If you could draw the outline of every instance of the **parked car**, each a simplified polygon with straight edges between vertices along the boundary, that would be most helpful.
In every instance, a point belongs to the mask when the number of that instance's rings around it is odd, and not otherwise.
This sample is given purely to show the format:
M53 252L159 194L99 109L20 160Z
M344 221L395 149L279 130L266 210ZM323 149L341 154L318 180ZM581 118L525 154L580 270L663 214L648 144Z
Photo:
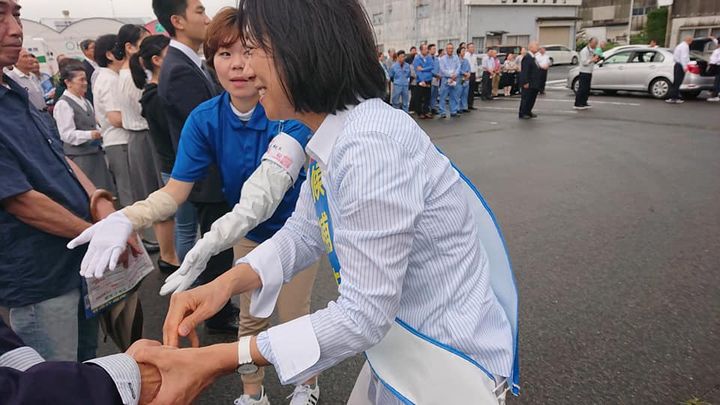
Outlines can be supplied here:
M655 98L660 99L667 98L672 82L674 65L673 54L669 49L644 46L616 50L612 49L605 53L605 59L597 64L593 73L591 85L591 90L601 90L609 94L615 94L618 90L647 92ZM700 53L691 52L691 62L680 90L686 98L695 98L704 90L712 90L714 77L706 70L707 62ZM567 79L567 87L577 92L579 84L579 66L570 70Z
M565 46L561 45L546 45L542 46L546 51L546 55L549 56L551 64L552 65L566 64L577 65L579 60L578 53Z
M477 84L475 93L475 96L480 97L482 90L482 60L485 55L486 54L482 54L477 56L478 69L480 73L476 78ZM506 61L507 57L507 53L497 53L497 57L501 65Z

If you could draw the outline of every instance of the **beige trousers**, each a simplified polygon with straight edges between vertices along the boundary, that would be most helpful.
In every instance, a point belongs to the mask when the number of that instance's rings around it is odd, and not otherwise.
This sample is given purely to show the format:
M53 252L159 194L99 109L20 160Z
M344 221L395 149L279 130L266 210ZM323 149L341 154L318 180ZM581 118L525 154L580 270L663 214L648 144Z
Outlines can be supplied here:
M318 261L296 275L291 281L282 287L276 305L277 313L280 323L284 323L300 317L309 314L312 289L319 266ZM256 318L250 315L251 292L241 294L240 303L240 316L238 333L239 337L257 334L269 328L270 318ZM244 238L233 248L235 260L241 259L260 244ZM244 384L262 384L264 379L264 368L260 368L258 372L254 374L241 376Z

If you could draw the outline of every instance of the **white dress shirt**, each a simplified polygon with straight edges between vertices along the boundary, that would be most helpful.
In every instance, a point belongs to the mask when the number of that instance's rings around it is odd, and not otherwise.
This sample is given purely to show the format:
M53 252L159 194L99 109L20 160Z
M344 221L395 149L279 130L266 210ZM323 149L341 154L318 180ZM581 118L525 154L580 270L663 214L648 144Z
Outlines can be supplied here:
M720 48L716 48L711 55L709 63L715 65L720 65Z
M139 402L139 398L141 390L141 377L139 367L133 358L128 355L122 353L94 359L85 362L94 364L104 369L114 382L122 401L124 405L137 405ZM25 371L36 365L46 361L35 350L27 346L23 346L5 353L0 358L0 367L6 367L15 369L19 371Z
M47 108L43 94L42 87L38 78L32 73L25 74L16 67L14 69L5 71L8 77L14 81L28 92L28 96L31 103L36 109L43 110Z
M118 84L119 92L117 96L119 99L119 104L122 114L122 124L124 128L130 131L141 131L148 130L148 123L142 115L142 108L140 101L142 94L142 90L137 88L134 83L130 69L121 69L118 76Z
M492 73L495 70L496 66L495 62L495 58L485 55L482 59L482 67L483 71L487 71Z
M547 70L550 66L550 60L549 55L538 52L535 57L537 65L541 68L545 70Z
M179 50L185 54L189 58L197 65L197 67L202 69L202 60L196 51L192 50L191 48L184 44L176 40L172 39L169 46Z
M101 68L96 71L95 79L92 84L94 100L94 107L97 121L100 125L104 148L117 145L124 145L128 143L129 136L129 132L123 128L117 128L111 125L106 116L107 112L118 111L122 111L119 102L119 97L118 74L109 68Z
M73 145L80 145L92 139L92 130L77 130L74 118L74 111L67 101L63 100L62 96L55 105L53 112L53 116L57 124L61 140L65 143ZM63 94L64 97L68 97L79 105L85 111L92 108L84 97L80 98L71 93L68 89Z
M473 73L477 75L482 73L477 71L479 67L477 61L477 54L467 52L464 58L467 60L470 65L470 73Z
M488 259L484 248L478 241L476 223L467 201L462 180L447 158L439 153L429 138L412 118L377 99L370 99L347 111L327 117L306 147L306 152L321 166L334 232L334 247L342 267L338 298L324 309L261 333L257 340L259 351L274 364L282 383L299 383L351 356L371 348L383 338L397 317L427 336L462 351L495 375L509 376L513 361L513 347L510 324L489 283ZM276 297L283 282L288 282L300 271L326 254L311 194L312 178L302 184L295 212L280 231L240 261L249 263L262 279L263 287L254 293L256 298ZM376 379L372 384L378 404L402 403ZM268 308L256 308L255 313L267 313Z
M682 41L681 43L677 45L673 53L675 62L681 64L685 69L690 61L689 50L689 46L686 42Z

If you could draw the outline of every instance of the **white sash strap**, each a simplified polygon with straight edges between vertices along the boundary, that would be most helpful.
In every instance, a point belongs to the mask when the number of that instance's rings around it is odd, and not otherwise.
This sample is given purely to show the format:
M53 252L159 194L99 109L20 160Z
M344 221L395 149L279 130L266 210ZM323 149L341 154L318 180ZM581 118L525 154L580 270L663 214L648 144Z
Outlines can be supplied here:
M498 405L498 396L494 392L496 384L493 378L482 369L468 360L415 334L396 321L382 341L365 353L374 374L380 379L382 383L404 402L421 405L426 404L458 404L465 403Z

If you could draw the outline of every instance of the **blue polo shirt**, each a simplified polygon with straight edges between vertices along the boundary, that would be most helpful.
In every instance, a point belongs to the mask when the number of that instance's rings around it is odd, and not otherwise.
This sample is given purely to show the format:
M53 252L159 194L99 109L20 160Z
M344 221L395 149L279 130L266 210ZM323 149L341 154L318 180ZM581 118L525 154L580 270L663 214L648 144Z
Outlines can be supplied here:
M232 110L229 94L224 93L199 105L189 116L182 131L176 159L171 177L179 181L194 182L203 179L210 164L214 163L219 169L223 185L223 192L227 202L232 208L239 200L242 186L258 167L273 138L282 131L294 138L304 149L312 133L307 127L296 121L272 121L267 118L263 106L258 103L250 120L244 124ZM272 217L248 233L246 238L261 243L268 239L283 226L294 210L302 183L305 179L305 173L302 169L295 184L286 194Z
M78 216L86 220L90 219L88 196L65 159L59 135L49 115L30 107L26 90L5 77L5 82L10 84L11 90L0 85L0 178L0 201L33 190L40 192ZM81 280L79 274L80 264L86 250L83 246L70 251L66 247L69 239L51 235L24 223L9 213L0 204L0 306L20 307L55 298L81 286Z
M433 77L434 62L432 56L428 55L424 57L420 54L417 54L413 62L413 69L415 69L418 81L423 82L430 82ZM417 71L418 66L422 67L423 71Z

